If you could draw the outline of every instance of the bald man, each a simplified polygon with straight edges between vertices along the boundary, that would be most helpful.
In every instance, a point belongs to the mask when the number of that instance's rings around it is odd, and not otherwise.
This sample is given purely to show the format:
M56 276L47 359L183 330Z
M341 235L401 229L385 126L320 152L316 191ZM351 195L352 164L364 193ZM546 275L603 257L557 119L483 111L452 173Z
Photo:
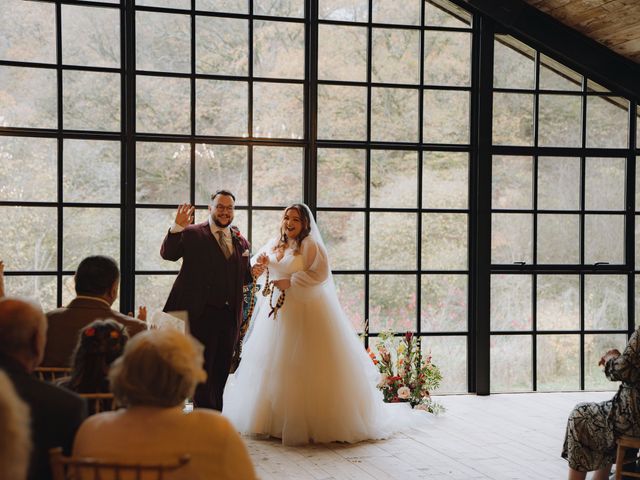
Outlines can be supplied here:
M20 299L6 297L0 300L0 366L10 377L18 394L30 407L33 449L31 455L28 480L47 480L52 478L49 463L49 449L60 445L66 453L70 453L75 434L80 424L87 415L87 406L85 401L73 393L37 379L32 373L42 360L46 341L47 322L42 310L34 304Z

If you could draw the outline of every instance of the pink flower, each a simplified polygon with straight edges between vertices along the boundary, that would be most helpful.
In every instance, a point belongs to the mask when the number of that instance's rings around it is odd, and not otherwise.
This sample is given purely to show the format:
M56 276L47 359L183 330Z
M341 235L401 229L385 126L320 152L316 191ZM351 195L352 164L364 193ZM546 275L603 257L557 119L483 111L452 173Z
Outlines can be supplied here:
M416 409L414 410L419 410L428 412L428 406L425 404L421 403L413 407Z
M403 386L398 389L397 394L399 399L405 400L409 398L411 394L411 390L406 386Z

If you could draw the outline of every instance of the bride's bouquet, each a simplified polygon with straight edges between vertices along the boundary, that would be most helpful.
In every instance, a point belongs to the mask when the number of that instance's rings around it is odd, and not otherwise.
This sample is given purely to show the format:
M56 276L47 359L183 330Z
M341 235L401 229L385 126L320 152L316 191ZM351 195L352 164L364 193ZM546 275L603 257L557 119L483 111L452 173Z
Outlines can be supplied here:
M368 349L369 355L381 374L380 380L377 386L382 392L386 402L409 402L413 408L437 414L444 411L444 407L430 398L430 391L438 387L442 379L440 369L431 362L431 355L424 356L421 350L420 339L408 331L400 340L390 332L382 332L378 336L373 349Z

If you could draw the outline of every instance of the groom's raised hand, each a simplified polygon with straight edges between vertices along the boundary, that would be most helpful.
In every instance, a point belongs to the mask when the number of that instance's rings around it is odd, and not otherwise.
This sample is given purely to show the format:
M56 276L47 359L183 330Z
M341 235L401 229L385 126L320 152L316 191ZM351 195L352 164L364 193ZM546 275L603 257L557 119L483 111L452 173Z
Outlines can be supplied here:
M175 222L178 225L184 228L191 224L194 218L195 207L188 203L184 204L179 205L176 213Z

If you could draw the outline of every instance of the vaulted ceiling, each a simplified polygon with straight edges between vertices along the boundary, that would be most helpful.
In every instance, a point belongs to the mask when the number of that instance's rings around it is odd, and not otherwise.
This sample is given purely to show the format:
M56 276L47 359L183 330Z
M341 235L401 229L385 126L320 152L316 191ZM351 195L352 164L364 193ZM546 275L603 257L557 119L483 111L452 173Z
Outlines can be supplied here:
M636 63L640 63L640 0L523 0L528 4L548 14L564 24L576 30Z

